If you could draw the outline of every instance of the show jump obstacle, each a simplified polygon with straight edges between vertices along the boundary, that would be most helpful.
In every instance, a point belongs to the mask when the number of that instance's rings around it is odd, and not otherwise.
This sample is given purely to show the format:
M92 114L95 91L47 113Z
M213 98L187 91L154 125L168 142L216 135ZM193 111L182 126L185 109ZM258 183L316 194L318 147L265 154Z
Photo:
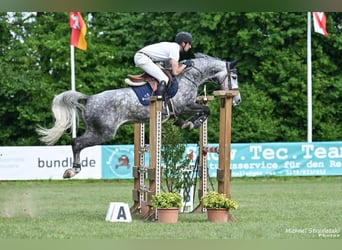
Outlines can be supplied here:
M131 209L131 213L140 213L149 219L156 218L156 213L151 205L151 200L153 195L160 193L162 172L161 167L161 143L162 115L162 99L159 97L151 97L150 102L150 132L149 134L150 146L146 148L145 141L145 124L135 124L134 131L134 161L133 174L134 180L133 199L134 203ZM230 192L230 182L231 178L230 161L231 139L231 125L232 103L232 98L239 93L237 90L231 90L227 91L214 91L214 96L220 97L220 111L219 148L209 148L207 134L207 119L200 128L200 133L199 172L199 178L200 184L198 192L199 198L206 194L208 190L207 182L208 178L207 155L208 152L214 152L219 153L219 165L217 171L218 192L223 193L229 198L231 197ZM198 102L207 105L209 101L213 100L212 96L198 97ZM145 162L145 153L150 153L149 166L144 166ZM200 209L204 211L200 205L194 210L198 211ZM148 187L146 184L146 172L148 175Z
M208 172L208 168L207 161L208 163L207 154L203 149L208 145L208 138L207 134L208 126L207 118L202 124L200 128L199 141L199 158L198 167L199 183L198 196L199 200L207 193L208 187L208 180L209 176ZM198 103L207 106L209 102L213 100L215 96L200 96L196 99ZM193 210L198 212L199 211L204 212L204 211L200 204Z
M231 125L232 103L232 98L238 94L238 90L232 90L230 91L215 91L214 95L220 98L220 117L219 140L219 166L217 171L218 191L219 193L223 193L228 197L226 198L231 198L230 189L231 172L230 168L231 138Z
M231 136L231 127L232 105L233 97L238 94L238 90L228 90L230 91L221 90L219 91L214 91L213 95L220 98L220 102L219 147L208 147L207 126L207 119L202 125L200 129L199 152L199 181L198 198L200 199L208 192L208 178L207 153L210 152L219 154L219 163L217 171L218 192L223 193L229 198L231 198L230 189L231 172L230 167ZM213 100L213 97L209 96L198 97L198 102L207 106L209 101ZM200 204L194 209L194 212L205 211Z
M149 129L150 127L149 138L150 145L147 149L145 145L145 129L144 124L135 124L134 153L135 154L133 172L134 182L133 197L134 203L131 209L132 213L140 212L141 214L150 219L156 218L156 213L151 204L152 196L159 193L161 188L161 140L162 118L162 99L160 96L150 97L150 114ZM144 167L145 159L145 152L149 152L150 156L149 161L149 167ZM149 186L145 186L146 172L148 175Z

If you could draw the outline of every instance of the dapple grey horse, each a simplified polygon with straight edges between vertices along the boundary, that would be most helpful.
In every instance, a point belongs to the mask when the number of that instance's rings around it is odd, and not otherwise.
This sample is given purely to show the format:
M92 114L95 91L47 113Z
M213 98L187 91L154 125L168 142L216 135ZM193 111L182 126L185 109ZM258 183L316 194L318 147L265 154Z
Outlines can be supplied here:
M110 90L89 96L76 91L66 91L56 96L53 100L52 105L52 109L55 119L55 123L53 127L49 129L39 127L36 132L41 136L40 140L48 145L54 145L68 128L72 126L74 112L78 116L78 112L75 112L75 108L81 111L86 130L80 137L73 138L71 143L73 154L73 167L65 171L64 178L69 178L80 172L81 168L80 161L80 154L81 150L87 147L98 145L114 137L118 128L123 124L128 123L145 123L149 122L149 106L141 104L131 87L118 89ZM196 103L199 86L209 81L217 83L217 89L226 90L239 90L238 84L237 71L235 67L236 61L230 62L199 53L197 53L192 61L192 66L176 77L179 83L179 87L177 92L172 99L174 108L173 115L175 119L175 123L185 129L191 129L200 127L210 114L209 107ZM240 93L233 97L233 105L238 105L241 101ZM185 121L176 116L185 114L191 115L191 117ZM85 100L85 104L79 103L79 100Z

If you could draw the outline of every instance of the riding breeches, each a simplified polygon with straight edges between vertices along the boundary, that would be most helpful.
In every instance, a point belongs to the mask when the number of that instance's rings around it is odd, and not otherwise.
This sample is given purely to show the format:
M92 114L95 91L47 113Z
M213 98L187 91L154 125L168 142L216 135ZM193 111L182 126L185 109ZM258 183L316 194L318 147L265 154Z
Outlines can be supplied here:
M164 81L167 83L169 79L167 75L164 74L164 73L159 66L154 63L147 55L137 52L134 57L134 61L136 66L140 68L150 75L157 79L159 82Z

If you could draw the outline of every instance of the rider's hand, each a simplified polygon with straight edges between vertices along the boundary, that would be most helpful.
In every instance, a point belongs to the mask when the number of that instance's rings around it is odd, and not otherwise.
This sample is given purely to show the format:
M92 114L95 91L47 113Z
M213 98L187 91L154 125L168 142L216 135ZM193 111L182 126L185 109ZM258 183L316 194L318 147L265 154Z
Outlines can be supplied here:
M192 61L190 60L186 60L183 64L187 65L186 66L186 68L193 66L192 65Z

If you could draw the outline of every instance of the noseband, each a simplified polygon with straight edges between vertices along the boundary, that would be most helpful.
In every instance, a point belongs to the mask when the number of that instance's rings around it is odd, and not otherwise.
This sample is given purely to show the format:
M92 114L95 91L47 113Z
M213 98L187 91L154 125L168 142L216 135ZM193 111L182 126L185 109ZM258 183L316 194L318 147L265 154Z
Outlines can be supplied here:
M237 70L235 69L230 69L230 62L226 61L226 64L227 74L220 84L222 86L226 79L228 78L228 90L239 90L239 88L234 88L232 87L231 74L233 72Z

